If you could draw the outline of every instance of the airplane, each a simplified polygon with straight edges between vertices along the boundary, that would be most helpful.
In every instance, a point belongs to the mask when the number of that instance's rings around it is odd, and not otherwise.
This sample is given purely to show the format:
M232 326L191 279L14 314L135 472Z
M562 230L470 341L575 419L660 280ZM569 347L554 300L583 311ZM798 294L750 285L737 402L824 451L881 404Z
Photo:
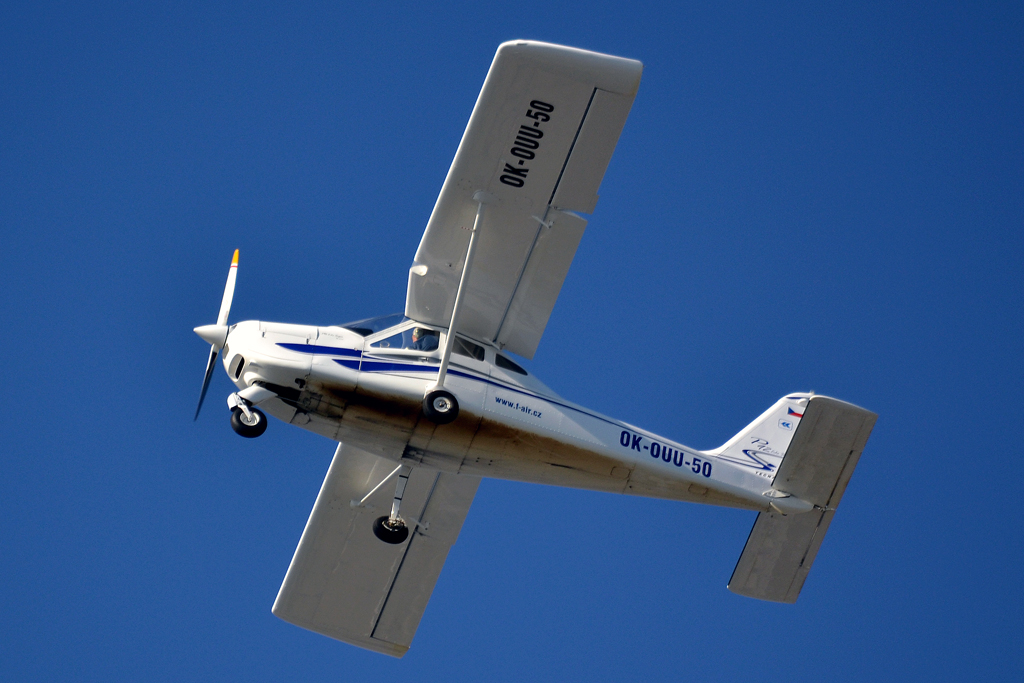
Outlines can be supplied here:
M510 41L499 46L410 268L405 312L338 325L299 325L250 320L227 325L240 255L235 250L216 324L194 328L211 347L195 419L199 415L219 355L236 390L227 398L233 430L245 438L259 437L266 430L268 415L339 443L271 612L285 621L353 645L399 658L408 651L451 546L455 543L482 478L487 477L747 509L759 513L727 587L735 593L767 601L795 603L878 415L843 401L806 392L787 394L721 447L705 452L593 411L556 395L509 354L532 360L597 198L599 186L637 93L643 67L639 61L535 41Z

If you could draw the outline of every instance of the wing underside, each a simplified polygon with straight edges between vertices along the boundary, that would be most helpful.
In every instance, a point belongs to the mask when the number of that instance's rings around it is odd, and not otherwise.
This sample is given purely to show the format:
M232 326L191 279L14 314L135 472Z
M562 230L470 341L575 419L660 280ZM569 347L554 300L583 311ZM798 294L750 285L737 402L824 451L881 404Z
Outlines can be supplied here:
M472 270L468 276L464 307L460 317L460 333L497 344L530 359L534 354L587 223L577 213L591 214L598 200L597 192L635 96L643 67L638 61L543 43L519 41L503 44L497 52L418 249L409 277L406 316L446 328L450 321L470 233L477 210L476 193L482 191L487 198Z
M396 467L396 463L340 443L273 607L273 613L288 622L354 645L400 658L408 650L451 546L456 540L479 483L479 477L445 474L423 468L412 469L402 506L404 518L421 522L403 545L387 545L376 538L372 531L373 519L389 512L395 486L384 485L360 507L353 507L352 501L359 501Z

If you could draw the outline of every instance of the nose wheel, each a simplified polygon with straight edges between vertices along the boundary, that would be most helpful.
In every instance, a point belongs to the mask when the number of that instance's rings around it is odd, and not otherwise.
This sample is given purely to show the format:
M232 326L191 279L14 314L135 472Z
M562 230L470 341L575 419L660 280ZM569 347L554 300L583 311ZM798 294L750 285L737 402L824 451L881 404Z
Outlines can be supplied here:
M251 438L255 438L261 435L266 431L267 425L267 418L261 411L254 407L248 407L247 411L243 411L239 406L232 409L231 424L233 430L242 437Z

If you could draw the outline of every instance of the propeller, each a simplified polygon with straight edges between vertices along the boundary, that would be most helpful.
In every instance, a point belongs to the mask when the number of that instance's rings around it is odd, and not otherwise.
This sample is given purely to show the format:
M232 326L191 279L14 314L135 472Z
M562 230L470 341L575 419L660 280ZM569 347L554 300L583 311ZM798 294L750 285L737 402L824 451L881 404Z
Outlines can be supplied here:
M219 313L216 324L201 326L194 328L194 332L203 339L211 344L210 354L203 382L201 393L194 420L197 420L206 395L219 352L225 345L228 333L227 321L233 297L236 280L239 252L237 248L233 255Z

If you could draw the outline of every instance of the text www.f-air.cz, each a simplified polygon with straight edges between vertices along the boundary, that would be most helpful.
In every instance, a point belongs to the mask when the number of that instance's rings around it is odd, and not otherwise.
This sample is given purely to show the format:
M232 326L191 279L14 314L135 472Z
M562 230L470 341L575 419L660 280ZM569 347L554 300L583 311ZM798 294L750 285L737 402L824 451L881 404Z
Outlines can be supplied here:
M496 403L519 411L523 413L537 418L541 417L541 412L533 409L525 405L521 405L517 402L509 401L499 397L495 397Z

